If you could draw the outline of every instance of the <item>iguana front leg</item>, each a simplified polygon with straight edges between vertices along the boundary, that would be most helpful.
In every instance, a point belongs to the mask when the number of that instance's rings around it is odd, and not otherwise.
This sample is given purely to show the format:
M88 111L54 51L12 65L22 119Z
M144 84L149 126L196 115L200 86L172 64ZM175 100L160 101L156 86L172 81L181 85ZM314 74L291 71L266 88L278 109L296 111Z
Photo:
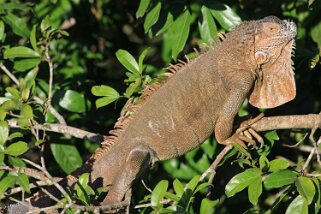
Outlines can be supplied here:
M152 164L156 158L155 152L147 146L138 143L138 146L133 148L130 152L123 166L118 169L119 171L115 177L112 186L102 204L110 204L122 201L125 194L131 187L134 180L138 177L146 170L151 167Z
M215 131L215 136L217 140L221 144L227 144L232 139L228 140L231 136L234 119L242 104L252 87L254 83L255 77L251 72L241 71L234 75L233 79L229 80L229 91L226 97L226 99L222 106L219 114L217 118L214 133ZM234 134L232 138L235 138Z

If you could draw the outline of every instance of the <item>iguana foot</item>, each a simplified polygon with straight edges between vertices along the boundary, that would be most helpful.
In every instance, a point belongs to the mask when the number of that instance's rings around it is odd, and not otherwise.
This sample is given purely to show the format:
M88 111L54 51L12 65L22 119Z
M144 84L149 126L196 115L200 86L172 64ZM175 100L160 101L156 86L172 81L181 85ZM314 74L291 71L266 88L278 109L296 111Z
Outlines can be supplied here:
M241 127L236 130L236 133L241 135L242 136L247 137L245 138L242 137L244 141L249 142L246 140L250 139L254 141L253 139L254 137L256 141L260 143L260 147L261 149L264 145L264 141L262 137L253 129L251 128L251 124L252 125L264 117L264 114L262 113L260 114L254 118L243 122L240 126ZM250 143L251 144L255 146L256 146L256 144Z
M264 145L264 141L262 137L253 129L252 130L251 125L255 123L265 116L264 115L262 112L261 114L254 118L243 122L240 126L236 131L235 134L230 137L227 140L226 139L224 144L232 143L236 143L247 149L247 146L244 144L247 143L252 146L255 147L256 147L256 141L260 143L260 147L261 149Z

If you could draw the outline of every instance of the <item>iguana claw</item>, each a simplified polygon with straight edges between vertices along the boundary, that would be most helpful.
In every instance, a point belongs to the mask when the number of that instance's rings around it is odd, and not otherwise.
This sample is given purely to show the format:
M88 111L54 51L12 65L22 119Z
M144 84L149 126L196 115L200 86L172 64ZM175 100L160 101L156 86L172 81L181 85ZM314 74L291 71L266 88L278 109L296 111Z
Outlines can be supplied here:
M264 115L262 112L261 114L254 118L243 122L240 126L241 127L237 129L235 134L226 141L230 142L234 142L240 145L245 148L247 148L245 144L243 143L245 142L253 146L254 147L256 147L256 141L260 143L260 147L261 149L264 145L264 141L262 137L252 128L251 129L251 125L255 123L265 116ZM254 138L255 140L252 139Z

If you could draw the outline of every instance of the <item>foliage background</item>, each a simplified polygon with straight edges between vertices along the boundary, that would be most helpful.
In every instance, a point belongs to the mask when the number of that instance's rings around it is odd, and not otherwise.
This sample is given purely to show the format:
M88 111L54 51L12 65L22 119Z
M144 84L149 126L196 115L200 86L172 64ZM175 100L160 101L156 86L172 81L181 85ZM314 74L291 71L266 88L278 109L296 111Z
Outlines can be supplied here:
M28 121L32 120L36 123L53 123L58 121L46 109L46 105L38 105L31 101L35 95L47 100L49 93L49 69L45 52L47 46L53 65L53 94L51 104L64 118L68 125L93 132L107 135L117 118L128 97L135 95L170 63L187 55L191 57L194 53L193 48L208 42L219 32L228 31L240 21L262 18L271 14L283 19L291 19L298 25L297 48L294 59L296 72L297 92L296 99L285 105L275 109L265 111L266 115L283 115L317 113L321 110L321 86L320 63L321 31L321 0L290 0L280 1L276 0L202 1L182 1L140 0L142 1L78 0L6 1L1 0L0 5L0 61L18 78L28 81L27 72L36 73L30 86L17 86L2 72L0 76L0 93L2 97L1 121L15 118L20 119L18 129L10 128L10 133L20 133L19 140L3 137L0 158L1 164L12 165L24 165L17 156L21 155L37 163L43 154L48 170L54 176L64 176L82 164L99 145L86 140L78 139L48 132L38 140L34 135ZM301 139L304 133L283 131L279 133L280 140L271 147L254 155L254 163L238 156L239 164L229 160L218 169L211 198L221 200L216 208L218 213L242 213L253 207L245 191L230 198L224 196L225 185L237 173L244 171L239 165L258 165L258 157L263 154L268 156L269 161L281 156L287 159L293 168L299 172L308 154L293 148L285 147L281 144L293 144ZM143 178L148 187L152 188L163 178L172 181L177 178L184 183L205 171L221 147L217 146L213 139L209 139L202 147L182 157L159 164ZM264 190L259 202L254 207L262 212L271 209L271 201L277 192ZM134 190L134 199L137 204L148 193L139 181ZM278 210L284 212L298 192L294 190L284 198ZM247 114L256 115L261 112L245 103L240 112L241 117ZM123 58L132 59L129 53L138 61L139 56L147 54L137 70L133 61L126 62ZM196 195L193 209L198 210L204 194ZM16 142L21 151L8 152L7 148ZM314 158L311 163L311 171L321 169ZM29 47L33 52L11 49L18 46ZM100 87L92 88L101 85L108 85L115 89L108 88L99 93ZM11 107L3 106L7 100L16 100ZM2 171L0 185L4 183L5 177L9 175ZM38 147L45 140L43 152ZM302 145L310 145L309 140L303 140ZM116 104L105 104L117 99ZM99 95L103 100L98 101L95 95ZM3 123L1 127L6 130L7 124ZM23 92L29 94L23 99ZM6 186L11 189L14 183ZM115 54L119 49L127 50L119 52ZM127 89L131 82L131 89Z

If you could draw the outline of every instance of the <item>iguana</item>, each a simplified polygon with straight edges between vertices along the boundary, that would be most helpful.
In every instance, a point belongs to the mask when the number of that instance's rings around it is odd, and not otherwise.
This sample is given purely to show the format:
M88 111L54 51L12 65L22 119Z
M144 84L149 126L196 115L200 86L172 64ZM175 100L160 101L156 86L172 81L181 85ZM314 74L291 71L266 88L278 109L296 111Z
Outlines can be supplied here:
M220 144L226 144L232 141L240 141L238 135L232 135L232 129L234 118L245 98L249 95L249 101L253 106L261 108L272 108L283 104L293 99L296 94L294 75L292 67L292 49L297 31L296 26L293 22L279 19L273 15L260 20L241 23L230 32L221 37L215 47L193 59L170 66L167 75L171 77L160 83L148 86L136 102L128 107L126 111L118 120L110 134L83 168L72 175L76 177L82 172L90 172L92 185L96 187L101 186L109 188L108 193L103 203L113 203L122 201L126 192L131 189L133 182L145 171L159 161L178 157L197 147L213 133ZM32 206L45 206L38 201L39 197L31 200ZM69 176L69 185L77 180Z

